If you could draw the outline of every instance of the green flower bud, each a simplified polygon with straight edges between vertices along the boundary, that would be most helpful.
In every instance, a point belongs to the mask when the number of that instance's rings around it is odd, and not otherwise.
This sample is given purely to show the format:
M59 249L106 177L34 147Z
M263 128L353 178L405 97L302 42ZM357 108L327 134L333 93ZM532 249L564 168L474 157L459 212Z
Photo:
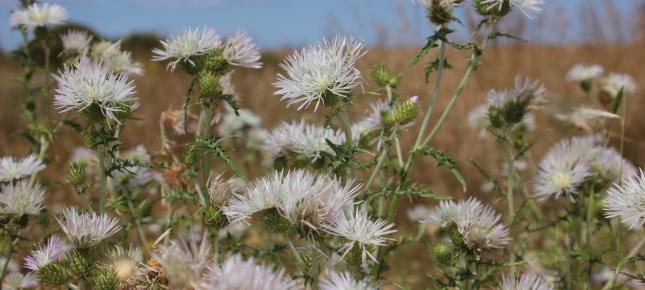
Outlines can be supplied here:
M227 60L224 57L221 49L215 49L208 53L204 58L202 66L206 71L217 74L223 74L227 68L228 64Z
M209 206L201 211L203 220L205 224L217 230L218 230L224 227L229 224L227 217L219 209Z
M218 77L214 74L209 72L205 72L200 75L198 84L200 89L201 95L203 97L211 97L217 94L219 90L219 84Z
M90 255L89 253L83 250L74 250L66 255L64 262L67 266L68 270L77 277L84 279L89 277L93 269L93 263L94 259Z
M40 282L45 285L54 286L59 286L67 284L69 279L69 275L67 270L63 264L56 262L50 263L41 268L38 272L38 278Z
M99 105L95 103L92 104L84 109L83 109L81 113L83 114L89 123L95 123L104 122L106 119Z
M96 271L92 277L91 281L94 287L91 289L104 290L114 290L118 288L119 282L116 273L112 269L108 268L103 268Z
M68 169L67 178L70 183L75 186L77 186L81 185L85 182L86 176L86 163L83 161L79 161L71 163Z
M276 233L284 233L288 232L292 230L292 224L288 220L281 216L277 209L273 208L265 210L261 213L263 223L269 231Z
M355 244L345 257L345 260L348 265L352 266L357 267L361 266L362 262L362 252L361 247Z
M392 76L384 64L378 64L371 69L370 74L373 80L380 86L384 86L389 85L393 87L399 84L400 80L400 76Z
M288 165L288 161L286 156L284 156L280 155L282 156L277 156L273 161L273 168L276 170L281 170L287 167Z
M404 125L411 122L418 116L419 112L418 104L417 103L418 97L414 96L408 100L403 102L396 108L392 112L382 111L381 114L382 121L386 127L390 127L396 125L394 124Z
M432 6L427 9L427 16L429 20L433 23L437 25L443 25L447 24L451 22L453 18L452 9L442 6L439 1L433 1Z
M592 88L592 81L590 80L584 80L580 82L580 86L582 90L586 92L590 92Z
M505 121L507 125L514 125L520 123L523 119L527 111L526 103L522 102L513 101L506 104L503 109L502 113Z
M502 17L506 15L511 12L511 7L510 0L505 0L502 4L501 9L498 4L492 5L489 3L483 3L483 0L474 0L474 6L477 12L481 15L486 17L491 16Z
M430 251L431 256L433 261L438 264L445 266L452 264L455 256L455 252L453 246L445 242L439 242L432 247Z

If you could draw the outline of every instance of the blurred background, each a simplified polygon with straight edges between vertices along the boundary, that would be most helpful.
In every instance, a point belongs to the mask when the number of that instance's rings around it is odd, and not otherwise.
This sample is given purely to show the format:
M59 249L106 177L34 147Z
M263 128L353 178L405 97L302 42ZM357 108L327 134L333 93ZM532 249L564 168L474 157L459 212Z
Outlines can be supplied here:
M124 148L144 144L152 153L159 149L159 114L169 108L180 108L190 78L179 71L167 72L164 63L151 62L151 49L158 47L160 38L179 33L187 27L210 26L225 35L239 28L248 30L263 49L263 68L259 70L239 70L235 73L234 82L243 106L263 117L263 128L270 129L281 122L303 117L312 121L320 120L320 116L288 108L274 95L272 83L280 69L278 64L293 49L338 33L350 34L368 44L369 52L358 64L365 76L373 65L383 63L392 71L403 75L399 91L404 95L419 95L424 109L432 89L433 75L428 84L423 78L423 65L410 67L409 63L433 28L426 20L424 9L410 0L72 0L52 1L69 9L70 25L57 28L64 32L71 27L81 27L90 31L98 38L121 40L123 49L132 51L135 59L144 65L145 76L134 76L141 105L135 113L137 120L129 123L124 133ZM467 116L472 109L485 101L486 93L491 89L502 89L513 85L516 74L541 80L550 91L551 100L544 112L537 117L537 128L533 133L534 137L543 136L532 154L536 160L528 160L532 167L544 151L565 134L585 134L574 128L564 128L552 116L558 109L582 102L585 98L576 83L565 81L567 71L576 63L596 63L605 67L606 71L630 74L639 84L635 94L626 99L624 153L628 159L641 167L645 160L645 122L641 110L645 109L645 0L546 0L545 10L529 20L517 11L501 24L501 30L528 41L500 40L485 52L482 63L446 124L435 139L434 147L452 153L457 159L470 187L468 194L461 191L449 172L437 167L433 159L420 160L414 173L419 182L428 184L434 191L459 198L464 195L480 195L484 177L466 160L471 157L489 171L499 167L501 157L491 153L496 145L493 139L481 139L478 131L468 127ZM0 27L0 156L25 154L30 150L22 135L17 95L22 93L17 77L20 69L10 53L21 44L20 33L12 31L7 20ZM59 178L71 149L82 144L77 134L69 130L62 132L54 149L55 158L48 170L49 178ZM457 86L466 65L465 55L450 49L447 59L455 67L447 72L438 106L443 107ZM463 23L452 27L458 30L454 37L465 39L473 30L479 20L469 6L458 11ZM356 98L353 112L358 118L378 96L367 94ZM6 19L18 1L0 0L0 15ZM415 271L424 260L401 260L406 270ZM409 144L414 135L404 133L403 144ZM496 196L486 198L494 205L503 203ZM376 86L366 77L365 91ZM53 195L66 196L62 188Z

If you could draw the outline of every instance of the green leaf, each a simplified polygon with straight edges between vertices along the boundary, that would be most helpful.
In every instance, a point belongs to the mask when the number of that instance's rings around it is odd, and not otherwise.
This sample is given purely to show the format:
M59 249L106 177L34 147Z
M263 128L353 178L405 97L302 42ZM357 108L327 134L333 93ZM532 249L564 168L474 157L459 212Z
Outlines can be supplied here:
M411 67L416 64L424 57L429 53L432 48L438 47L438 42L441 41L448 42L447 35L455 31L446 27L442 27L434 34L428 37L425 45L421 49L418 54L414 57L410 64Z
M190 145L188 150L186 154L186 162L192 165L196 163L199 157L209 155L215 155L224 161L227 165L238 177L242 178L244 177L241 171L237 167L232 160L227 154L226 151L227 151L221 143L222 139L216 139L218 138L210 139L198 138Z
M427 63L424 69L425 79L426 82L428 82L430 74L436 71L440 68L441 63L440 59L437 59L437 60ZM448 63L447 59L444 59L444 69L450 69L453 67Z
M443 166L448 168L448 169L455 177L460 183L464 192L468 191L467 190L467 185L465 179L461 173L458 168L457 163L453 156L441 151L431 148L424 148L418 151L425 156L431 156L438 161L438 166Z
M621 104L624 97L624 88L621 88L617 95L614 99L611 105L611 112L615 114L616 114Z

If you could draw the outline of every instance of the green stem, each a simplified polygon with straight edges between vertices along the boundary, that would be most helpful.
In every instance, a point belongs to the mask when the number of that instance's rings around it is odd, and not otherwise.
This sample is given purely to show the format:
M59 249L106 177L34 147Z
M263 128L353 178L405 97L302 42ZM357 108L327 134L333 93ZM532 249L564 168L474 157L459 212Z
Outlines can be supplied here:
M426 131L430 121L433 109L440 93L441 83L442 82L445 65L446 56L446 44L444 41L440 41L439 52L439 65L437 71L437 76L431 99L429 103L423 120L420 129L418 133L414 144L414 148L418 148Z
M150 252L141 223L139 217L138 213L135 208L132 199L131 193L128 193L127 202L131 217L134 222L136 229L137 236L138 238L145 255L148 255Z
M607 290L612 288L616 280L620 274L620 272L625 263L627 263L631 258L635 256L645 243L645 235L629 253L625 258L620 261L616 268L614 275L605 285L602 289L603 290Z
M352 145L352 140L351 123L346 109L346 105L344 103L340 106L338 114L341 128L344 133L345 137L345 144L349 149Z
M509 169L507 174L508 176L507 192L506 195L508 210L508 215L509 231L511 232L511 236L513 236L513 224L515 215L514 206L514 178L515 172L514 155L511 149L509 147ZM511 240L508 247L509 251L509 259L510 271L509 275L512 282L515 278L515 258L513 238Z
M44 53L44 81L45 83L43 89L43 94L45 99L46 115L48 124L51 124L52 120L51 106L50 105L52 102L49 95L50 89L50 58L51 50L47 44L47 40L49 32L46 33L45 38L42 42L42 46Z
M106 155L104 148L99 149L101 150L97 150L99 164L100 168L99 195L99 209L101 213L105 212L108 192L107 187L107 177L108 170L107 161L108 157Z
M6 276L8 268L8 265L11 260L11 257L14 251L14 250L19 238L19 230L18 233L14 236L9 245L5 253L5 259L4 263L0 272L0 288L2 284L3 284L5 276Z
M377 160L375 167L366 184L365 187L366 190L370 190L369 189L376 176L380 170L385 159L387 155L387 150L384 145L384 147L380 155Z

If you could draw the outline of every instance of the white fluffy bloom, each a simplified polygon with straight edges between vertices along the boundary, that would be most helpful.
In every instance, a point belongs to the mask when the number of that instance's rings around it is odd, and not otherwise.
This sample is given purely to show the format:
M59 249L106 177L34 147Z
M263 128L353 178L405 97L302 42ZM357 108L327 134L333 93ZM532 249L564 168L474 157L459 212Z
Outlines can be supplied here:
M261 178L248 186L244 193L235 195L223 210L231 222L246 221L255 213L268 209L276 209L280 215L293 224L307 227L313 230L318 230L344 209L353 205L352 201L360 187L351 180L343 183L335 177L324 174L313 174L303 170L296 170L285 173L276 172L266 177Z
M244 186L246 185L244 180L236 177L224 180L223 176L221 174L217 175L211 175L208 180L207 185L209 197L212 205L218 208L224 206L227 201L228 201L229 197L235 194L240 194L244 191Z
M538 172L535 178L535 194L538 199L544 200L552 196L557 198L564 194L571 198L571 194L578 194L578 187L591 175L588 163L571 160L566 156L557 153L553 153L546 157L540 162Z
M212 29L208 27L204 27L200 32L200 28L190 28L184 31L181 35L161 41L163 49L154 49L152 52L154 53L153 60L156 61L173 60L168 64L168 68L174 70L179 62L187 62L192 65L196 65L190 57L203 55L215 48L221 46L222 42L221 37Z
M515 77L515 84L514 88L501 91L491 90L487 96L488 103L489 107L495 107L502 108L510 103L519 103L528 109L541 109L542 102L545 102L547 91L545 87L540 82L526 78L526 80L519 76Z
M352 277L348 272L339 273L335 272L330 272L328 279L322 279L319 286L321 290L378 290L378 288L372 285L366 280L357 280Z
M362 264L364 268L367 268L367 257L378 263L377 259L370 250L373 247L377 247L385 245L388 240L394 240L384 236L397 232L394 228L394 224L389 224L385 221L380 219L372 220L365 210L357 209L352 209L351 212L342 211L332 219L330 224L324 226L324 230L334 235L342 237L348 241L339 249L343 252L342 257L345 257L354 247L358 247L361 251Z
M361 84L361 73L355 66L357 59L363 55L363 45L350 38L337 36L333 41L324 40L323 44L312 45L292 54L280 65L285 71L287 75L279 74L274 86L278 89L274 94L281 95L281 100L286 100L288 105L299 104L298 110L308 107L311 103L315 103L314 112L329 95L347 98L353 88Z
M392 110L391 106L387 102L383 100L379 100L371 104L369 109L365 117L357 122L351 125L352 136L352 140L357 140L361 137L371 133L381 128L382 126L382 112L391 112Z
M259 127L261 123L261 118L257 115L249 110L245 109L238 109L238 114L235 113L234 109L227 106L225 110L219 125L217 129L220 136L224 137L231 136L240 132L253 128Z
M142 65L134 61L130 52L121 50L121 40L116 42L102 41L95 44L92 48L92 57L113 72L118 73L122 73L130 75L143 75L143 70Z
M35 215L42 211L45 192L39 184L31 185L29 180L21 180L20 182L3 185L0 191L0 213L9 214L19 216L25 215L26 214Z
M119 282L119 289L135 289L135 285L139 284L139 282L146 280L146 269L142 266L143 258L140 249L133 247L125 248L118 246L109 252L108 258L109 262L108 266L114 271Z
M591 80L603 74L604 70L602 66L595 64L590 65L584 64L577 64L568 71L567 76L567 80L572 81L578 81L578 82Z
M57 261L63 257L71 248L67 243L57 236L54 235L50 237L46 244L40 245L38 249L31 252L31 254L24 259L24 267L33 271L38 271L44 267L49 264Z
M30 155L22 159L11 157L4 157L0 159L0 182L6 182L19 179L30 176L41 171L46 168L43 162L35 155Z
M63 46L64 52L73 53L80 55L85 55L89 49L90 44L94 37L85 31L77 30L70 30L60 37Z
M505 276L503 278L503 282L502 286L499 290L550 290L552 289L548 284L546 280L540 276L535 274L525 273L518 279L512 280Z
M65 112L73 109L81 112L91 106L97 106L103 115L109 119L119 122L118 118L115 113L129 110L133 110L137 107L136 98L133 96L135 92L134 84L125 74L112 72L99 63L94 62L84 57L79 62L75 67L66 66L64 70L58 75L54 76L58 83L54 103L60 111Z
M169 283L171 289L184 289L199 281L201 273L207 268L211 259L211 247L208 237L205 233L199 241L192 235L187 239L183 239L172 241L169 245L161 247L158 254L153 254L153 258L160 264Z
M79 248L88 248L96 245L103 240L117 233L121 228L117 219L104 214L99 214L92 212L79 213L75 208L65 208L62 213L62 217L56 219L60 227L74 245Z
M623 223L630 227L630 229L641 227L645 224L645 174L641 169L639 175L622 179L621 181L614 184L608 191L607 197L605 201L605 206L606 216L609 218L619 217Z
M23 26L29 29L31 29L42 26L63 24L68 17L68 14L65 8L59 5L50 5L46 3L41 4L35 3L24 9L15 11L10 14L10 23L12 27Z
M467 200L458 202L450 201L443 201L434 209L428 213L426 218L420 222L437 225L441 227L448 227L454 225L462 236L465 244L470 247L493 248L500 248L508 244L511 238L505 225L499 223L501 216L495 212L493 208L483 204L475 198L471 198Z
M493 9L502 10L507 3L510 4L511 8L517 8L528 17L532 17L532 14L539 12L543 9L540 7L544 4L544 0L482 0L481 3L487 6L486 10L491 10Z
M631 76L626 74L610 73L606 78L602 79L600 84L603 91L613 97L617 96L621 89L623 90L626 95L630 95L635 93L637 86L636 82Z
M252 257L244 261L240 255L234 255L227 258L221 265L215 264L211 265L203 276L201 281L192 285L197 290L228 290L233 289L256 290L294 290L301 289L295 281L286 276L283 269L276 271L269 267L256 264Z
M227 38L223 48L223 55L229 64L236 66L258 69L262 67L262 63L260 61L261 55L257 46L247 32L242 30L239 30Z
M7 274L2 284L2 289L11 290L30 289L39 287L39 283L37 277L30 273L24 274L17 272L12 272Z
M342 144L344 141L344 135L337 131L311 124L306 124L303 119L300 122L284 123L270 131L264 142L265 149L274 156L283 155L287 155L291 153L301 154L313 160L317 160L325 153L333 155L335 153L326 141L328 140L335 144Z
M487 130L491 125L489 114L489 105L483 104L476 107L470 111L467 118L467 122L470 128L474 129L479 131L479 137L482 138L486 137ZM536 129L536 124L535 115L528 113L524 115L521 124L528 131L532 131Z

